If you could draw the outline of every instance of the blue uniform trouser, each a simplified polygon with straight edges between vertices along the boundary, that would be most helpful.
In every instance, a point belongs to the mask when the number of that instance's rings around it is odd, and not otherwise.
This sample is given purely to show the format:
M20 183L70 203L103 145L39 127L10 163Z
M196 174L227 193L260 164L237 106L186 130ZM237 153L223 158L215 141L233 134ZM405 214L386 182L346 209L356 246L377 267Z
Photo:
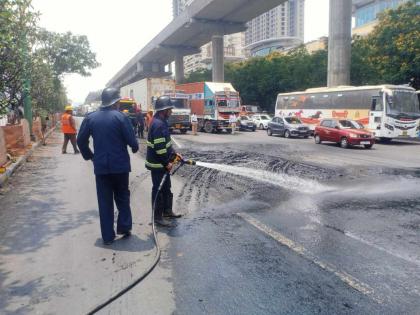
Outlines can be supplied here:
M168 196L172 195L171 190L171 181L169 173L166 178L165 182L162 187L161 192L158 198L156 203L155 214L155 219L161 219L164 209L166 200ZM152 190L152 208L161 182L164 176L168 172L165 170L152 170L151 173L152 181L153 185Z
M114 222L114 199L118 210L117 227L117 234L124 234L132 229L132 218L130 204L129 177L129 173L96 175L96 184L100 218L100 222L102 237L103 241L111 241L115 239Z

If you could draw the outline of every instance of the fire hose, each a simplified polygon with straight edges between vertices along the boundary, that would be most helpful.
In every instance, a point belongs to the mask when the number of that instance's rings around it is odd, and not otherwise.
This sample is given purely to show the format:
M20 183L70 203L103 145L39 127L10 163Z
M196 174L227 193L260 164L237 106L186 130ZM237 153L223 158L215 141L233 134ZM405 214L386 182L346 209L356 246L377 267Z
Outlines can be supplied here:
M135 279L128 285L119 291L114 294L109 298L96 306L90 311L85 314L89 315L94 314L101 310L122 296L133 288L147 277L154 269L160 260L161 254L161 250L159 245L158 238L155 226L154 220L154 216L157 199L168 176L173 176L184 164L191 165L196 165L196 162L192 160L184 160L181 156L177 154L172 159L173 163L176 167L170 172L166 172L163 177L158 188L157 193L153 202L152 209L152 217L151 215L152 225L153 239L156 250L155 257L153 261L150 265L140 276Z

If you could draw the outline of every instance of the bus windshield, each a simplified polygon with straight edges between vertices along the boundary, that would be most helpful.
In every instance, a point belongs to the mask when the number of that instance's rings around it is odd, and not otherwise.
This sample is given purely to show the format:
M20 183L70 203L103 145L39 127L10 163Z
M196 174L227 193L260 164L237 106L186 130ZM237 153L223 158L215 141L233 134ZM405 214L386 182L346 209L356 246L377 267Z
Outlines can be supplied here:
M387 114L392 117L398 118L402 117L413 118L420 118L420 114L419 101L417 96L414 92L406 91L393 90L391 94L387 93L386 96L387 110Z
M188 109L188 100L186 99L175 99L171 98L171 102L175 109Z

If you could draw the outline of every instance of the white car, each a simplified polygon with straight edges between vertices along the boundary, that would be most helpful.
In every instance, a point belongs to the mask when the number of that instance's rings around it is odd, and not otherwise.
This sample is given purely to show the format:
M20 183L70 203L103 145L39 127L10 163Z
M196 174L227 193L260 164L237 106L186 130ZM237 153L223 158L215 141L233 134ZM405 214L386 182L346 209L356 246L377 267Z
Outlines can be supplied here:
M252 120L256 125L259 129L263 130L268 128L268 124L271 120L270 116L266 114L257 114L252 116Z

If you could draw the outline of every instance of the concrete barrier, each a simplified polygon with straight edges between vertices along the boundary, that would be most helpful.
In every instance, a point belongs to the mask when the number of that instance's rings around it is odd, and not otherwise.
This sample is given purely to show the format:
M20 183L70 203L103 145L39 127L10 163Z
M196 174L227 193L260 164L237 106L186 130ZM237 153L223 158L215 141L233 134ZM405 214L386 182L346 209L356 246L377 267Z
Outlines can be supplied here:
M29 126L28 122L24 119L22 119L20 125L9 125L1 127L4 134L4 138L6 143L6 147L7 151L14 155L23 155L31 143L30 138Z
M7 161L7 155L6 142L4 136L4 134L2 128L0 128L0 166L5 164Z
M41 140L42 138L42 129L41 118L38 117L37 119L33 121L32 128L32 132L34 136L35 136L37 141Z

